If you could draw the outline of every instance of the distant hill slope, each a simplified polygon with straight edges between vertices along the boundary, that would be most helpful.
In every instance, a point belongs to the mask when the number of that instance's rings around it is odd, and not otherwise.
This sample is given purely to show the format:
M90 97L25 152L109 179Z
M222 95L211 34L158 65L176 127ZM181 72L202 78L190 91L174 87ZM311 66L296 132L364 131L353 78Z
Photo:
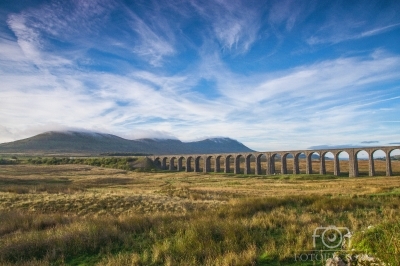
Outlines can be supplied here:
M50 153L57 154L62 153L73 154L77 153L86 154L117 153L133 153L156 154L183 154L206 153L250 152L253 151L241 143L235 140L228 138L217 138L207 139L200 141L184 143L178 140L166 139L147 139L129 140L110 134L69 131L63 132L50 131L29 138L7 143L0 144L0 153Z

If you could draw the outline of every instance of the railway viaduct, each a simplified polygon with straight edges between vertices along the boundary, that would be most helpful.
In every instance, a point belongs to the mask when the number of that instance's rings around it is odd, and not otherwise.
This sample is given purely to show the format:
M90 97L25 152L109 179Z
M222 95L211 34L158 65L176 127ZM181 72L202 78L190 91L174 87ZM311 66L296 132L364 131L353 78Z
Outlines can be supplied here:
M206 173L212 171L211 166L214 161L214 172L222 172L221 165L221 159L224 162L223 173L231 173L231 158L233 158L233 173L240 174L240 162L243 157L245 162L244 174L251 174L251 169L250 164L252 159L255 160L255 166L254 175L272 175L276 173L288 174L288 166L287 159L289 154L293 160L293 174L300 174L299 160L302 153L306 158L306 174L312 174L312 155L319 155L319 174L326 174L326 168L325 157L327 153L333 154L334 175L340 175L339 155L344 152L348 154L349 173L349 177L355 177L359 176L358 165L358 153L364 151L368 153L369 169L369 176L375 176L375 171L373 155L377 151L384 151L386 158L386 176L392 176L392 164L390 155L393 150L400 150L400 146L384 146L380 147L368 147L335 149L307 150L281 151L258 152L236 153L208 154L155 155L148 157L161 166L161 169L173 171L200 172L200 163L202 158L202 172ZM280 157L281 169L276 172L275 165L275 160ZM262 163L265 163L265 170L262 172ZM194 163L192 168L192 160Z

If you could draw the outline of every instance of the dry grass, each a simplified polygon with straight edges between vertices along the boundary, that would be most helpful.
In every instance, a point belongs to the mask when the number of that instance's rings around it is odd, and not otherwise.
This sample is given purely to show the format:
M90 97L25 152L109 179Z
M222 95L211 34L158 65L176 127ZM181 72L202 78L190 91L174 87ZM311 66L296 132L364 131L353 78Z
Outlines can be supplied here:
M0 167L0 264L9 265L74 265L78 264L95 265L212 265L291 264L293 259L293 252L311 248L311 233L316 226L333 224L348 227L355 231L362 231L370 225L391 224L398 221L400 201L400 177L363 177L357 178L311 175L288 175L266 176L172 172L141 173L78 165L37 166L33 165L9 165Z

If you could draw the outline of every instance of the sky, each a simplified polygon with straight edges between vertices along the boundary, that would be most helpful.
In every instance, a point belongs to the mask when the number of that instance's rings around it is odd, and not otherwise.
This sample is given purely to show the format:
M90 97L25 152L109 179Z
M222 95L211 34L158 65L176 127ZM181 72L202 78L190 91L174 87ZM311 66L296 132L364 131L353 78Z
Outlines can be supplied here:
M106 0L45 1L1 0L0 5L0 143L26 138L49 130L69 130L90 131L114 134L129 139L148 138L176 138L186 142L213 137L230 137L257 151L305 149L322 145L333 146L343 145L380 146L400 144L400 1L330 1L326 0L312 1L251 1L220 0L212 1L182 0L161 1L141 0L130 1Z

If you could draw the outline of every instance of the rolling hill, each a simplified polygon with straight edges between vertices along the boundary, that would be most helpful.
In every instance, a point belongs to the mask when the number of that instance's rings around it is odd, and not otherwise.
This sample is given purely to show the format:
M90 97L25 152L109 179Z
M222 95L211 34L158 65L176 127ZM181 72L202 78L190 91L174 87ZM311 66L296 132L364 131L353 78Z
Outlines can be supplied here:
M235 140L228 138L213 138L200 141L190 142L183 142L179 140L171 139L144 139L130 140L109 134L89 132L67 131L60 132L58 131L50 131L29 138L7 143L0 144L0 153L23 153L46 154L143 154L188 154L242 152L248 152L253 151L241 143Z

